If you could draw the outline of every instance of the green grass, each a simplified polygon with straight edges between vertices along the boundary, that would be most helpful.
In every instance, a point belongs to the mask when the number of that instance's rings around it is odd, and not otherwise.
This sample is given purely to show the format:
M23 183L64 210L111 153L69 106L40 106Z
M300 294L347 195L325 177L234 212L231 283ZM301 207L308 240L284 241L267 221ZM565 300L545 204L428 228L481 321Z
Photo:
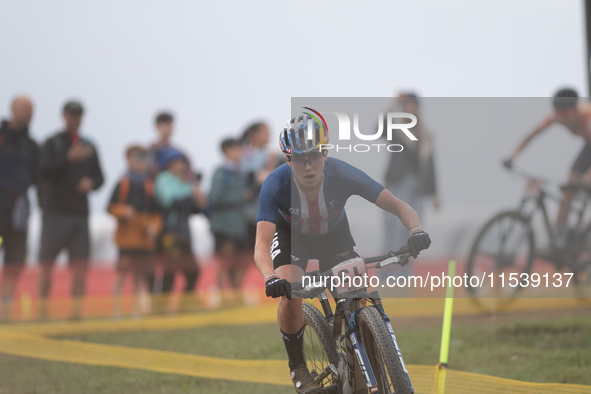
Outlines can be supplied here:
M586 316L555 319L551 316L532 319L519 318L511 322L496 322L492 317L475 324L455 324L452 329L449 364L451 369L525 381L545 383L565 383L591 385L591 317ZM440 327L396 331L405 360L410 364L434 364L439 355Z
M588 311L573 312L565 318L550 312L544 315L454 319L449 365L453 369L533 382L574 383L591 385L591 317ZM271 385L229 382L127 369L88 366L36 360L0 354L0 393L137 393L293 393L291 388ZM226 358L253 359L275 359L286 360L285 350L275 324L238 327L214 327L185 330L76 335L68 339L116 345L156 349ZM408 364L435 365L438 359L441 324L439 319L403 320L393 322L404 357Z
M293 388L283 386L225 381L112 367L99 367L39 360L0 354L0 394L13 394L92 393L127 394L135 393L150 394L186 393L247 394L293 394ZM284 359L287 369L287 357L277 326L268 325L237 327L214 327L195 330L175 330L83 335L67 338L78 340L116 345L172 351L202 355L213 355L226 358L269 359ZM256 343L257 347L252 347L251 343Z
M0 355L0 394L92 394L96 393L123 394L175 394L179 393L204 394L214 393L229 394L239 393L252 394L293 394L293 389L286 386L281 386L235 382L207 379L137 370L108 367L99 367L57 362L44 361L14 356Z
M68 337L70 339L105 344L162 350L232 359L274 359L278 360L285 359L287 364L287 355L276 324L265 324L237 327L226 326L195 329L133 332L88 334Z

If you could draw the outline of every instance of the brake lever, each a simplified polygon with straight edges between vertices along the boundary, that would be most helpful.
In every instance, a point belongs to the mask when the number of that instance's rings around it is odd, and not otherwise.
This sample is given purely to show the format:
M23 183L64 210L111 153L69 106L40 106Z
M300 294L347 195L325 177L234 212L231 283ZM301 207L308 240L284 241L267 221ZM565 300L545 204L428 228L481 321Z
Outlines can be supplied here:
M400 259L396 256L394 256L383 260L375 265L375 268L382 268L389 265L399 263Z
M389 265L393 264L397 264L401 266L405 266L408 262L410 255L409 253L406 253L400 256L394 256L384 260L376 264L375 268L382 268Z
M402 267L404 267L409 262L410 254L405 254L405 256L397 263Z

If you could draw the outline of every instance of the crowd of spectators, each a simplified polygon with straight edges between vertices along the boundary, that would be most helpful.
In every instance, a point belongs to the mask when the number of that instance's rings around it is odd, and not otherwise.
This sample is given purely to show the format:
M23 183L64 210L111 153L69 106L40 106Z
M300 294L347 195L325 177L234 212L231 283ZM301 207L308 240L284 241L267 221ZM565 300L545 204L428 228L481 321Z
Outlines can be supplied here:
M119 179L111 181L112 193L106 210L118 221L114 239L119 251L113 293L113 316L122 316L121 298L126 277L132 276L134 300L131 311L135 316L141 314L140 294L151 293L152 312L171 312L170 295L178 279L184 282L180 309L190 309L196 302L195 292L201 266L194 255L189 217L202 212L210 221L212 233L215 239L215 258L218 265L218 287L234 296L238 295L247 269L252 265L259 191L263 181L280 163L278 157L268 152L269 128L265 123L257 122L246 128L242 135L224 139L220 145L224 163L214 171L208 195L202 190L200 174L192 167L189 156L171 142L174 131L174 116L168 112L161 112L154 117L158 140L150 145L133 144L125 148L126 169ZM38 285L38 318L48 318L47 300L50 293L54 262L63 249L68 253L68 269L71 273L72 318L79 318L85 291L91 245L88 195L105 184L96 145L79 132L85 109L79 101L67 101L62 109L63 127L39 146L30 136L28 128L33 114L33 102L28 96L17 96L12 103L9 119L1 121L0 130L0 239L4 254L1 290L0 319L9 319L17 281L26 261L28 222L30 211L28 188L35 186L42 215Z
M124 149L127 167L119 179L111 181L112 192L106 211L118 221L114 239L119 251L113 293L113 316L122 316L122 295L126 277L132 276L132 314L139 315L142 311L163 312L192 309L196 304L196 288L200 273L200 265L194 253L190 223L190 216L201 213L209 219L215 244L214 256L217 267L217 291L210 295L209 306L220 305L224 295L231 300L239 299L245 273L253 263L259 193L265 178L284 161L284 157L268 151L270 129L264 122L252 123L239 135L226 138L219 143L223 162L213 173L208 195L203 191L200 173L194 168L188 155L172 142L174 131L174 115L168 112L159 112L154 121L158 139L150 145L133 144ZM80 130L85 108L79 101L67 101L62 109L63 127L39 146L28 133L34 107L31 98L18 95L12 102L9 118L0 123L0 245L4 250L0 305L0 320L10 317L17 281L26 261L29 214L31 210L27 189L35 185L42 214L40 249L38 278L39 318L48 318L47 300L50 293L53 268L58 255L65 249L71 274L72 318L79 318L85 292L91 245L88 195L105 184L97 147ZM435 208L439 208L431 133L420 121L414 130L419 136L419 144L409 144L405 139L395 140L409 152L407 156L391 155L385 178L385 185L394 195L410 203L421 216L425 198L430 198ZM392 215L385 215L384 250L393 239L406 239L409 231ZM392 101L391 110L419 114L419 100L414 93L401 93ZM176 288L183 288L180 304L171 298L177 280ZM142 307L141 299L150 299L151 308Z

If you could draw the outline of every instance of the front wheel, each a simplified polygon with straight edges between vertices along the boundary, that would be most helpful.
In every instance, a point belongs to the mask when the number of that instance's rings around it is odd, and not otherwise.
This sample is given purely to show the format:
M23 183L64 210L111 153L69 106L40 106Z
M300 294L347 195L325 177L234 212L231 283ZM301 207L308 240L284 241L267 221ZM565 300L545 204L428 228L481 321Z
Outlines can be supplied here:
M304 354L308 368L312 377L315 379L332 363L337 369L339 357L338 357L335 344L332 339L330 330L321 312L314 306L307 304L303 304L304 322ZM317 383L324 388L338 383L333 375L329 374L327 377Z
M390 334L382 317L378 311L373 307L365 307L359 314L359 326L361 341L367 353L372 370L377 380L380 393L410 394L414 392L411 385L407 372Z
M496 310L509 303L522 288L522 282L513 287L499 280L499 275L509 278L512 273L521 274L530 272L534 256L535 249L533 232L527 220L518 211L507 211L496 215L486 223L475 239L469 254L466 269L467 278L476 277L480 280L477 286L472 280L468 281L468 289L474 300L481 306L489 310Z

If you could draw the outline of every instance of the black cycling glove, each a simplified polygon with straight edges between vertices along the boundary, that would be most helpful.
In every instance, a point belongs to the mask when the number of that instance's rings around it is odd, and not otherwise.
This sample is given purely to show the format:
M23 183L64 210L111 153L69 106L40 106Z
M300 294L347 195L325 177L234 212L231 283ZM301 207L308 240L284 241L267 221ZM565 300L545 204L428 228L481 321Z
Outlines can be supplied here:
M289 299L291 299L291 283L284 279L274 278L270 278L266 283L266 296L268 297L277 298L285 295Z
M428 249L431 243L430 237L426 232L420 231L412 234L408 240L407 244L409 248L409 252L412 257L415 258L418 256L420 251Z

